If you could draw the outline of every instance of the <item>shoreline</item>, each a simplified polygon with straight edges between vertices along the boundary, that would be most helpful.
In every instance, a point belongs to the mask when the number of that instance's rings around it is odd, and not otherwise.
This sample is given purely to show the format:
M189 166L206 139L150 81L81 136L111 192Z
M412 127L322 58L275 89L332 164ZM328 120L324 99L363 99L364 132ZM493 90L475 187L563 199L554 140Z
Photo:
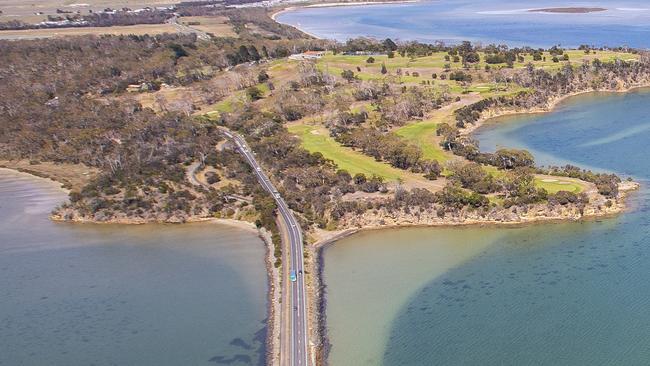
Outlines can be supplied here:
M465 221L436 222L428 223L407 223L376 225L370 225L340 230L333 236L320 239L311 244L317 249L325 248L341 240L358 233L370 231L415 228L447 228L456 227L461 228L467 226L492 227L496 228L503 227L525 227L531 225L538 225L558 223L567 221L574 222L595 220L614 217L628 211L630 208L626 201L630 193L640 189L640 184L636 182L623 182L630 186L621 188L619 200L621 201L616 208L606 212L605 211L591 214L586 214L580 217L535 217L521 221L511 221L481 220L469 219Z
M538 217L528 220L510 221L470 220L459 222L434 222L425 224L417 223L406 224L372 225L343 229L326 236L319 237L311 244L314 253L318 256L315 260L318 265L315 281L320 291L310 300L318 302L317 308L319 312L317 315L318 323L314 325L317 330L317 342L323 346L322 353L327 364L328 353L331 348L326 321L327 297L325 292L326 288L323 278L325 264L324 259L324 251L329 247L346 238L362 232L416 228L453 227L461 228L465 226L498 227L522 227L530 225L550 224L569 221L573 222L590 221L616 216L622 214L631 208L628 202L629 194L640 189L640 183L632 181L619 183L620 196L614 209L609 212L600 212L575 218L569 217ZM488 116L483 116L476 122L460 130L461 135L468 135L485 125L488 121L505 116L523 114L551 113L561 102L576 96L592 93L628 93L640 89L650 88L650 84L644 84L623 89L601 90L588 90L571 93L551 99L545 107L536 108L528 111L506 110L488 111Z
M549 100L546 105L542 107L538 107L528 110L487 110L487 115L483 116L474 123L470 124L463 128L458 130L462 136L467 136L486 125L491 125L490 121L501 117L521 115L543 114L553 112L560 104L573 97L593 93L604 93L621 94L633 92L642 89L650 89L650 83L647 84L637 85L621 89L610 89L588 90L578 91L555 97Z
M389 0L383 1L372 1L350 2L336 2L320 3L300 5L296 5L285 7L280 7L276 9L273 9L269 17L275 22L293 27L306 34L317 39L325 39L327 38L322 38L308 32L296 26L278 21L277 18L280 14L308 8L329 8L338 7L361 6L386 5L395 4L405 4L421 2L423 0L397 0L393 1Z
M326 294L326 285L323 281L324 265L323 252L329 245L333 245L342 239L364 231L377 230L390 230L421 227L458 227L474 225L487 226L512 227L559 222L591 220L618 215L630 208L626 201L629 193L639 188L639 184L635 182L623 182L618 202L610 210L600 211L578 217L572 216L537 216L510 221L480 220L471 218L461 221L455 218L425 223L397 223L366 225L359 227L352 227L331 233L326 237L319 237L310 245L312 253L317 257L312 259L315 267L313 282L316 286L316 291L308 292L311 303L315 305L316 313L311 315L317 321L312 326L316 334L315 344L322 345L317 351L326 362L328 353L331 346L327 335L326 314L327 299ZM276 352L280 345L277 341L279 306L278 296L280 276L273 266L271 245L264 233L256 228L253 223L239 220L204 217L189 217L181 222L151 221L125 218L102 222L84 219L66 220L60 217L50 216L53 221L77 223L104 224L171 224L207 222L231 226L257 233L265 244L266 250L265 258L268 285L267 304L267 327L266 352L267 364L277 363ZM545 106L532 109L528 111L512 110L489 110L476 122L461 130L461 134L467 135L486 124L489 120L502 116L522 114L549 113L565 100L574 96L591 93L627 93L639 89L649 88L648 83L623 89L607 90L584 90L552 98ZM55 175L39 176L37 171L25 171L18 167L12 168L5 165L2 168L31 176L35 178L46 179L63 184L59 179L66 179ZM64 192L69 191L61 187Z
M102 222L84 219L66 220L59 216L49 214L48 218L56 223L103 225L175 225L187 223L197 223L214 224L234 228L256 234L262 242L265 248L264 260L266 269L268 290L266 307L267 317L265 347L265 357L268 364L276 364L279 344L275 339L279 339L280 304L279 300L280 278L279 271L273 265L273 245L270 234L263 228L259 229L251 222L235 219L190 217L186 221L177 223L128 219L126 218ZM68 195L71 190L66 187L67 179L63 184L56 176L40 174L36 171L18 168L11 168L4 166L0 166L0 172L5 171L22 175L29 179L45 181L52 184L63 193Z
M419 228L462 228L468 226L506 228L526 227L532 225L549 225L567 222L585 222L614 217L624 213L631 208L628 202L629 194L641 188L639 183L632 181L619 183L620 195L616 204L611 211L583 215L579 217L535 217L529 220L509 221L479 220L470 220L454 222L442 222L424 223L369 225L341 230L331 235L318 240L311 244L312 251L317 257L315 261L318 267L315 273L316 278L314 280L319 290L309 300L316 304L318 311L316 315L317 322L314 326L317 336L316 343L323 345L320 350L324 360L323 365L327 365L328 354L332 346L328 335L327 320L327 300L326 291L327 285L324 281L325 262L324 255L325 250L344 239L359 233L386 230L397 230Z

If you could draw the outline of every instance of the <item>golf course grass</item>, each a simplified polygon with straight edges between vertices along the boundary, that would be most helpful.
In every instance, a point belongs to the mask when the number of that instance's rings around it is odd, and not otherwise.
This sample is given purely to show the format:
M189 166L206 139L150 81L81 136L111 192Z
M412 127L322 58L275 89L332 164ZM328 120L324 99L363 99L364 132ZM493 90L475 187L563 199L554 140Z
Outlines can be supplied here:
M296 135L301 139L302 145L305 149L311 152L320 152L324 157L333 161L339 169L347 170L351 175L362 173L368 176L377 175L389 181L394 181L403 176L403 172L383 162L379 162L368 156L341 145L332 138L324 128L302 124L298 124L289 127L289 132Z

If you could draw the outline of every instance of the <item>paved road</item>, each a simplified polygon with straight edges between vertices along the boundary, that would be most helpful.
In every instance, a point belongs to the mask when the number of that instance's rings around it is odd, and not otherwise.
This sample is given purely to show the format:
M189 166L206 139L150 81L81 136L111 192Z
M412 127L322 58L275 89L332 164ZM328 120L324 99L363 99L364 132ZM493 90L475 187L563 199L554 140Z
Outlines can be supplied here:
M165 21L169 24L173 25L177 29L179 33L188 34L195 33L199 39L204 40L209 40L212 38L208 34L195 28L190 27L185 25L178 22L178 16L174 16Z
M191 184L195 186L200 186L206 189L210 190L210 185L209 185L198 180L196 176L198 169L202 167L202 164L199 162L194 162L186 168L186 176ZM238 195L232 194L230 195L225 195L224 197L229 200L236 200L249 203L252 203L252 199Z
M308 348L309 350L307 327L307 308L304 278L303 242L301 230L295 217L269 179L262 170L255 157L243 138L232 132L222 129L223 133L235 143L239 152L244 156L256 175L260 183L275 199L278 211L286 225L290 247L290 270L296 274L296 280L291 282L290 288L291 292L291 326L289 327L291 334L290 360L289 364L293 366L309 366ZM291 281L287 277L284 281Z

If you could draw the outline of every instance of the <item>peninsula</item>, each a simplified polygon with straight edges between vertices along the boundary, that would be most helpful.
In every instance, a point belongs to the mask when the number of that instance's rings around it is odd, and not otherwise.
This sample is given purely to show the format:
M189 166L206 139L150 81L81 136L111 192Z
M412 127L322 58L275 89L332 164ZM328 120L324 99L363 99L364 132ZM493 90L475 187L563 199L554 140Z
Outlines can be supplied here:
M0 110L0 165L54 178L70 189L69 201L54 210L51 218L62 221L122 223L183 222L216 219L247 221L263 231L268 244L268 270L271 281L268 358L272 364L281 355L280 316L278 293L283 288L286 297L288 278L304 274L304 291L293 298L307 297L308 311L304 337L314 343L299 357L322 361L328 352L323 330L319 252L322 243L361 229L415 225L519 224L547 220L572 220L618 213L625 209L625 193L638 185L614 174L589 171L576 166L540 167L528 151L504 148L492 153L482 151L470 133L488 118L505 114L549 111L560 98L595 90L619 91L650 85L650 59L645 52L624 47L564 49L477 45L467 42L452 45L357 38L344 43L315 39L289 26L275 23L266 9L207 8L186 3L177 10L182 17L218 20L234 34L197 33L132 36L88 36L50 40L0 41L0 63L12 67L0 69Z

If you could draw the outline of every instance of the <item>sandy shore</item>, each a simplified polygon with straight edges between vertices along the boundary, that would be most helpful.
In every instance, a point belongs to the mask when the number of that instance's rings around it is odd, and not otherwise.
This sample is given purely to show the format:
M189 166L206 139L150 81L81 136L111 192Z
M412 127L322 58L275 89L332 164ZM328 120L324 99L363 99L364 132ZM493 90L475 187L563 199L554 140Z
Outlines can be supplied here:
M363 231L380 230L389 230L398 228L467 226L471 225L492 226L506 226L510 227L557 222L593 220L605 217L615 216L627 210L629 207L626 203L626 199L629 193L638 189L640 185L636 182L621 182L619 186L620 195L617 203L611 210L577 217L536 217L530 220L510 221L470 220L459 222L433 222L425 224L420 223L379 225L370 225L345 229L336 231L329 231L319 230L311 237L315 240L311 245L316 256L316 262L320 264L314 280L322 288L326 288L322 278L323 262L323 253L326 247L334 244L342 239ZM563 101L574 96L590 93L601 92L626 93L637 89L648 88L650 85L639 85L633 87L617 90L589 90L572 93L555 98L548 102L547 107L526 111L514 111L502 110L489 113L474 124L460 131L465 135L470 134L491 119L507 115L539 113L549 113ZM318 330L317 343L324 345L323 353L326 359L330 344L327 333L326 316L327 298L322 291L309 300L313 303L318 303L318 310L323 314L318 314L319 324L316 324Z
M357 6L380 5L391 4L414 3L422 1L420 0L400 0L396 1L373 1L351 2L339 2L321 3L298 6L292 6L284 8L279 9L271 14L270 16L273 20L277 22L276 18L279 14L292 11L299 9L306 8L319 8L334 7ZM301 29L300 30L308 34L310 34Z

